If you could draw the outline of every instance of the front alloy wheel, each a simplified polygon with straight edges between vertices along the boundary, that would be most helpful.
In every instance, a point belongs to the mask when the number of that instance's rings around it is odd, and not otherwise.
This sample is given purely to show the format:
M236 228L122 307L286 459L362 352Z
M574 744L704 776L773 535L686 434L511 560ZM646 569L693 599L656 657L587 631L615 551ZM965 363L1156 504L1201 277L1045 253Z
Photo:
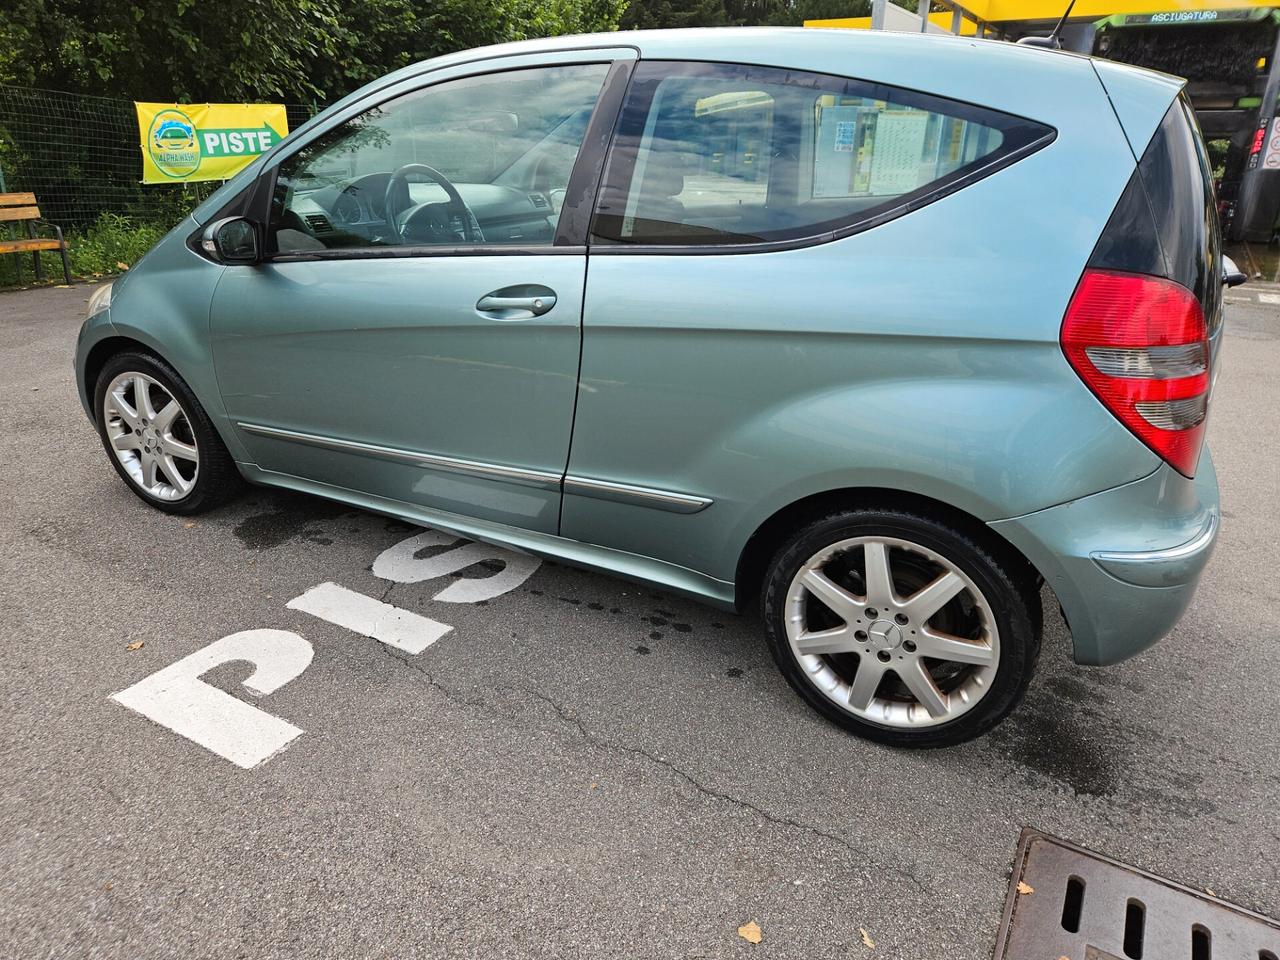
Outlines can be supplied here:
M775 558L764 596L766 620L775 660L797 691L823 714L864 737L904 746L937 746L966 740L985 731L1009 711L1026 688L1039 644L1038 599L977 542L926 517L888 511L850 511L821 519L799 533Z
M103 427L112 451L130 481L151 497L170 502L180 500L189 494L197 482L200 468L200 453L188 416L177 399L154 378L138 371L126 371L116 376L107 387L102 408Z
M205 411L183 379L161 358L139 351L125 351L108 359L97 376L93 391L99 434L113 466L132 491L149 504L169 513L192 514L217 506L240 488L239 473Z

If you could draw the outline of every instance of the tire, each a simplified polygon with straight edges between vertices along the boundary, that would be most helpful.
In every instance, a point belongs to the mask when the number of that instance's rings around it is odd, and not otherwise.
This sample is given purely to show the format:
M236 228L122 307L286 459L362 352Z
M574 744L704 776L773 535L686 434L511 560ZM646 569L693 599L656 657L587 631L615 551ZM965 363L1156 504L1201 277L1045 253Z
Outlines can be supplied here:
M808 523L778 550L768 568L761 601L770 651L786 680L811 707L828 719L863 738L898 747L928 748L954 745L982 735L1006 717L1026 693L1039 651L1042 624L1039 595L1024 572L969 535L922 513L876 509L854 509L832 513Z
M129 488L147 504L169 514L190 515L213 509L239 492L243 483L235 465L202 406L176 371L160 358L140 351L127 351L112 356L102 368L93 389L95 422L108 459ZM144 386L146 395L141 411L134 406ZM167 405L176 401L177 412Z

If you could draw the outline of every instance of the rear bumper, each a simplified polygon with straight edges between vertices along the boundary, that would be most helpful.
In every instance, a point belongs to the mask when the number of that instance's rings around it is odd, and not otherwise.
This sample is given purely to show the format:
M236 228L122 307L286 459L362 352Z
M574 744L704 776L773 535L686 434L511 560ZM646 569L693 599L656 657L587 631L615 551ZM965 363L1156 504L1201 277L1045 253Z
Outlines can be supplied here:
M1166 465L1141 480L1025 516L994 522L989 525L1021 550L1036 567L1057 596L1072 634L1076 662L1098 665L1118 662L1147 648L1169 632L1187 609L1216 539L1220 517L1217 482L1210 452L1204 449L1195 480L1189 480Z

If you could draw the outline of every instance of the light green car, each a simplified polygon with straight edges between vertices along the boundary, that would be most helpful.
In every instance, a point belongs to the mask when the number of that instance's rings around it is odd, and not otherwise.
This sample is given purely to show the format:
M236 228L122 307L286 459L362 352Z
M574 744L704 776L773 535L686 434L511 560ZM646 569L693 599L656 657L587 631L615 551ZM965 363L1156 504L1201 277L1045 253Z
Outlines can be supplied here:
M651 584L735 610L760 605L776 663L808 704L859 735L902 746L950 745L988 730L1011 710L1028 685L1040 646L1042 586L1061 602L1080 663L1107 664L1139 652L1172 628L1187 606L1218 531L1217 482L1203 439L1221 327L1221 284L1237 278L1222 255L1203 142L1176 79L1062 53L968 39L838 31L708 30L551 39L460 53L399 70L330 107L226 185L93 303L76 354L77 384L115 470L144 501L166 511L191 514L225 501L242 480L296 490Z

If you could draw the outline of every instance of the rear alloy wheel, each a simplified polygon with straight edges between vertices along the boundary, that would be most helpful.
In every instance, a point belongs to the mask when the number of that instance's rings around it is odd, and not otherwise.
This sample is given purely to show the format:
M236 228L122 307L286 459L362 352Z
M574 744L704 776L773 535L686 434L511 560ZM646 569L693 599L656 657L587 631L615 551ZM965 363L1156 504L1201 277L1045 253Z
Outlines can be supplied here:
M110 358L99 374L93 394L100 436L117 472L141 499L168 513L190 514L210 509L241 488L240 475L203 409L176 371L159 358L140 352L125 352Z
M765 594L766 620L775 660L797 691L823 714L861 736L901 746L939 746L963 741L986 731L1012 709L1029 682L1039 642L1038 616L1031 622L1036 600L1028 601L1010 574L974 541L927 518L898 512L853 511L822 519L799 534L775 559Z

